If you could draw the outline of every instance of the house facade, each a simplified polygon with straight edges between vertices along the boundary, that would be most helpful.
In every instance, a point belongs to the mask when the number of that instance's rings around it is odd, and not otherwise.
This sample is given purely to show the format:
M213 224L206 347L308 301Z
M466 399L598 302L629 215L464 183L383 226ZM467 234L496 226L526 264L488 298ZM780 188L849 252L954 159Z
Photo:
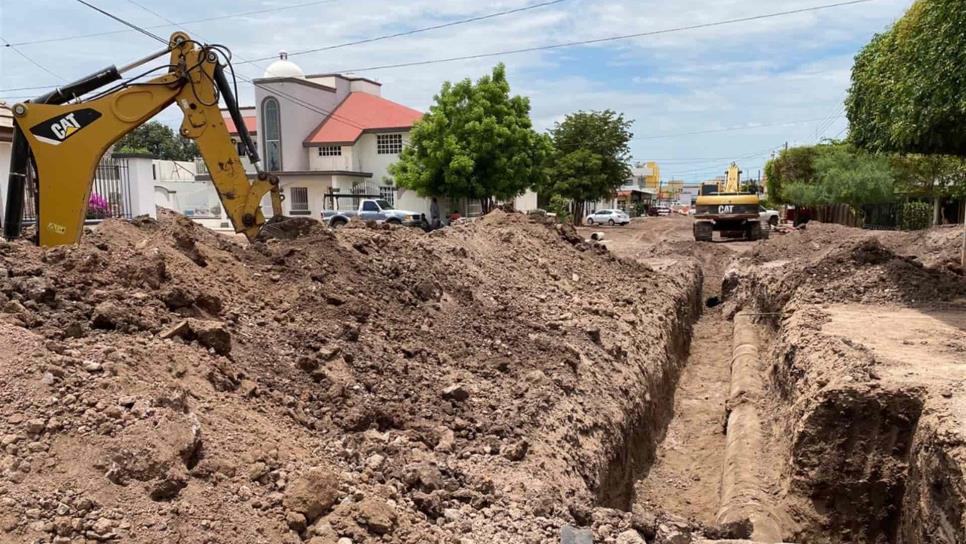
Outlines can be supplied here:
M255 106L242 109L245 125L255 140L264 168L277 174L284 197L283 210L286 215L318 217L323 209L354 207L359 197L378 196L401 208L429 214L429 200L404 189L396 187L388 170L408 141L410 128L422 116L421 112L381 97L381 83L366 78L337 74L307 75L282 53L280 59L269 66L263 77L255 80ZM237 129L225 111L225 120L232 135L237 137ZM266 199L265 208L267 213L271 209ZM253 172L246 159L246 170Z
M242 109L243 119L256 144L264 169L278 174L284 198L283 211L285 215L317 217L323 209L354 209L362 197L382 197L398 208L429 215L431 199L397 186L389 172L389 166L397 160L404 146L408 144L410 129L422 116L422 112L381 97L381 83L367 78L341 74L306 74L282 52L280 58L267 68L263 77L255 80L255 105ZM464 216L479 214L479 203L471 201L451 202L440 197L441 212L445 216L455 210ZM536 194L529 191L514 200L515 208L524 211L537 208ZM225 122L237 142L238 132L228 113L224 112ZM203 164L199 162L199 179L210 179ZM244 157L242 162L250 174L255 171ZM263 205L267 215L271 208L267 198ZM244 156L244 150L239 143L239 154Z

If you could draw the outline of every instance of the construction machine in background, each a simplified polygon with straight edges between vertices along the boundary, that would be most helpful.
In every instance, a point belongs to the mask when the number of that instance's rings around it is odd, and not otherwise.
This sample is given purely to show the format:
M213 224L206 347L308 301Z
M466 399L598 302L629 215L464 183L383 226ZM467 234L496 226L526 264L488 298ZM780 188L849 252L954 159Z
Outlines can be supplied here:
M741 171L734 161L728 168L724 182L703 183L696 201L693 228L694 240L699 241L712 241L714 231L719 231L724 238L742 238L750 240L760 239L763 233L759 216L760 198L756 192L741 191L740 180Z
M43 247L77 243L82 232L95 169L102 156L112 144L172 104L177 104L185 115L179 134L195 141L211 175L211 179L234 230L253 241L267 221L260 208L263 197L270 193L274 220L282 219L282 197L277 176L263 170L254 144L245 126L225 69L230 66L230 54L224 46L201 44L180 31L172 35L166 48L121 68L113 66L26 102L13 105L14 127L5 215L4 234L8 240L21 236L25 190L30 188L37 197L37 243ZM122 79L122 74L169 54L169 63L158 67L166 72L142 83L123 82L89 97L84 96ZM219 105L220 100L224 102L237 130L246 153L257 172L255 179L250 181L227 129Z

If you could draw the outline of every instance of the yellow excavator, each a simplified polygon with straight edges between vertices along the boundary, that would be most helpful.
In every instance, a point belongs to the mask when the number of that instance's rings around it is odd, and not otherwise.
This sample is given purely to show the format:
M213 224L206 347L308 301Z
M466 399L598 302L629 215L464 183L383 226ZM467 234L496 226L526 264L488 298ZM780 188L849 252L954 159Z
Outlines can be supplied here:
M264 170L241 115L225 68L230 65L230 53L223 46L202 44L177 31L171 37L167 47L120 68L112 66L24 103L17 103L12 108L15 124L12 144L4 229L5 238L12 239L21 236L25 189L30 185L37 193L37 243L43 247L78 243L82 231L95 169L102 156L112 144L175 102L185 114L179 134L195 141L211 175L211 179L234 230L253 241L267 221L260 208L263 197L270 192L274 221L282 218L282 201L278 177ZM169 54L166 73L139 83L123 82L89 97L81 97L121 80L123 74ZM254 180L250 181L227 129L218 101L223 100L234 123L246 153L257 172Z
M736 163L732 162L727 171L724 182L716 181L703 184L696 199L693 232L695 241L712 241L714 231L720 231L723 238L745 238L749 240L756 240L762 237L762 231L759 215L760 200L757 192L741 191L740 182L741 171Z

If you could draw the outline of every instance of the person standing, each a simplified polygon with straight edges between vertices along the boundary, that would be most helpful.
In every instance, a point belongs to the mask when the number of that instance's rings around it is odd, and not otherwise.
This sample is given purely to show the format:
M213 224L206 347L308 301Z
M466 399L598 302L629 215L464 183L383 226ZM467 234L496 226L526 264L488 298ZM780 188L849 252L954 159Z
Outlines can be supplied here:
M437 229L441 227L441 218L439 205L436 197L433 197L431 202L430 211L430 223L432 229Z

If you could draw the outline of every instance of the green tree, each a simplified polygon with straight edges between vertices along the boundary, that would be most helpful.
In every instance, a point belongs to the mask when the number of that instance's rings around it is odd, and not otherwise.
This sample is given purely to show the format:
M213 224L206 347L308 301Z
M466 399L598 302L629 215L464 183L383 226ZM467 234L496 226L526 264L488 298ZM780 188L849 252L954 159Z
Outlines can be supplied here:
M558 122L550 132L553 143L553 154L548 170L546 183L541 189L550 195L559 195L571 201L572 220L578 225L582 220L586 203L612 197L614 193L632 174L628 165L630 158L628 142L632 137L630 130L632 121L624 119L623 115L610 110L600 111L578 112L568 115L562 122Z
M966 12L962 0L917 0L905 15L888 31L875 37L856 57L852 72L852 84L846 100L846 110L850 125L850 139L860 147L876 151L932 153L966 156Z
M786 186L790 184L814 184L818 182L815 161L822 155L844 144L836 141L827 141L817 145L793 147L784 149L776 156L768 161L765 166L766 186L769 199L777 203L792 204L804 204L804 201L791 199ZM802 193L799 187L795 193L798 199Z
M810 178L783 182L780 193L782 201L798 205L815 206L842 203L847 204L857 215L862 216L862 206L892 202L896 199L895 186L895 173L888 156L870 153L840 144L813 147L813 152L806 155L812 158L811 163L800 163L801 172L809 173Z
M511 96L504 65L499 63L490 74L481 78L474 84L469 78L455 84L446 81L427 114L412 127L409 145L404 148L399 159L389 170L399 186L415 190L421 195L433 195L480 200L484 212L489 211L495 201L512 199L542 180L544 162L550 150L548 139L532 129L529 100L520 96Z
M896 174L897 192L909 197L924 197L935 198L948 197L959 198L966 197L966 159L958 157L939 155L898 155L891 159L892 167Z
M817 157L815 167L819 188L830 202L848 204L856 214L861 215L861 206L871 204L882 204L895 200L894 182L895 176L890 164L888 157L856 150L843 146L838 146Z
M157 121L151 121L138 127L120 139L115 146L116 150L122 152L147 152L157 159L190 161L199 156L196 144L193 140L183 138L178 135L169 127Z

